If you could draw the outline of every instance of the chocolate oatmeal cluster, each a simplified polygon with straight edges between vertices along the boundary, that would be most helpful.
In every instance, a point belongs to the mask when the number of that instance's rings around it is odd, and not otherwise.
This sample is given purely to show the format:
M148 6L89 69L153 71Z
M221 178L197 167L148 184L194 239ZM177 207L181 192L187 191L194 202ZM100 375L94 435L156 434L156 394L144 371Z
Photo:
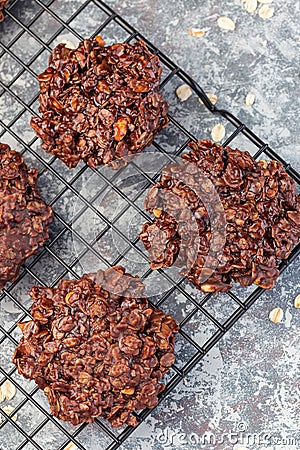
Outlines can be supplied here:
M75 50L66 48L64 44L58 45L51 54L48 67L39 77L41 93L39 97L41 117L32 117L31 125L41 139L43 149L59 158L70 168L75 167L81 159L92 167L107 164L118 158L129 157L141 151L152 142L158 131L167 125L167 116L168 105L158 91L162 71L159 59L156 55L151 55L143 42L115 44L105 47L102 38L98 37L94 39L85 39Z
M36 169L28 169L20 153L12 150L5 144L0 144L0 289L2 289L8 281L14 281L17 277L21 266L27 258L37 252L38 248L49 238L48 226L52 221L52 208L46 205L42 199L36 186L38 173Z
M143 296L144 286L139 278L126 274L124 268L117 266L104 271L100 270L95 275L84 275L78 280L61 280L56 289L33 287L30 292L33 302L31 310L33 320L18 324L24 335L14 355L13 361L16 365L20 374L35 381L48 397L52 414L75 425L84 422L93 422L95 418L101 416L110 422L113 427L120 427L125 423L135 426L138 422L131 412L147 407L152 408L158 404L158 395L165 387L160 381L174 361L174 337L178 330L176 322L161 311L149 307L147 299Z
M160 181L152 187L145 202L146 209L154 213L156 217L153 223L144 224L140 238L149 252L153 269L175 265L181 266L182 260L191 261L191 269L184 273L193 284L204 292L225 292L232 287L232 280L245 287L253 283L267 289L271 288L279 275L279 265L282 260L287 258L300 239L300 196L296 194L295 182L291 179L278 161L255 161L249 153L222 147L209 141L201 141L190 143L191 152L182 156L183 164L171 165L163 170ZM224 249L220 254L209 253L213 236L207 206L214 206L215 201L195 194L194 187L198 184L204 195L207 190L207 183L202 180L197 182L199 171L213 184L222 204L226 221ZM179 228L189 227L191 222L183 211L184 204L196 219L198 227L197 235L190 233L190 238L183 240ZM187 183L181 181L183 172L190 177ZM195 254L193 242L197 238L197 254ZM214 229L213 233L220 233L221 240L222 230Z
M10 0L0 0L0 21L1 23L4 19L3 9Z

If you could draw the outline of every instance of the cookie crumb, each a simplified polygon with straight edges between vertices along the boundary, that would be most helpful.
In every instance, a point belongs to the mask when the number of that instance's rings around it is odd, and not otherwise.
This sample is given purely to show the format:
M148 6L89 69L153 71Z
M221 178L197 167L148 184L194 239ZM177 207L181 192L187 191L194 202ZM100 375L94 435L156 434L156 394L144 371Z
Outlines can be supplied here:
M189 29L189 34L193 37L203 37L206 33L203 29L195 28L193 28L193 27Z

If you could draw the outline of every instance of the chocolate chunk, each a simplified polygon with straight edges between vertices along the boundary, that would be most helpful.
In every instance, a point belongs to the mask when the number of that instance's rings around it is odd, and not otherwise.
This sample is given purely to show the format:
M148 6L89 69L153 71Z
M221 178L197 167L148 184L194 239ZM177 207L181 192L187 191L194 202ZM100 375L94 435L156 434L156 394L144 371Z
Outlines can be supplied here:
M278 278L280 262L288 257L300 238L300 196L296 194L296 185L278 161L255 161L247 151L222 147L209 141L201 141L190 143L191 152L182 156L183 164L168 165L163 171L160 181L151 188L145 202L146 209L151 212L160 211L153 223L144 224L140 238L149 252L152 270L173 265L182 266L182 261L191 261L190 269L182 272L195 286L205 292L225 292L230 289L232 281L239 282L243 287L254 283L266 289L270 289ZM221 202L226 222L224 230L224 250L207 258L214 235L206 206L214 207L217 203L209 196L205 199L207 188L203 176L211 182ZM197 237L187 230L190 222L184 211L184 204L196 219L198 228ZM196 185L203 193L202 199L194 193ZM195 239L198 239L196 254L193 254ZM189 237L182 240L182 230ZM203 178L199 179L199 171Z
M21 266L28 257L36 253L38 249L49 238L48 226L52 221L53 216L51 207L46 205L42 199L36 186L38 173L36 169L28 169L21 154L15 151L11 150L9 146L5 144L0 144L0 289L2 289L8 281L13 281L17 278Z
M59 158L70 168L75 167L81 159L92 167L107 164L118 158L130 158L151 144L158 131L167 125L167 116L168 105L158 91L162 71L159 59L156 55L151 55L143 42L115 44L105 47L102 38L97 37L93 39L87 39L80 43L77 49L68 49L62 43L53 50L49 60L49 66L38 78L40 82L39 110L42 117L32 117L31 125L41 139L43 149Z
M33 302L31 312L33 321L18 324L24 335L15 352L13 360L21 374L26 378L33 379L44 392L48 398L52 414L75 425L85 422L93 422L95 418L101 416L110 422L114 428L125 424L136 425L137 421L132 412L147 407L152 408L158 404L158 395L165 387L160 381L174 361L174 337L178 330L176 322L161 311L149 307L147 299L143 296L144 286L138 276L134 277L126 273L124 268L117 266L104 271L100 270L95 274L84 275L78 280L61 280L56 289L33 287L30 292Z

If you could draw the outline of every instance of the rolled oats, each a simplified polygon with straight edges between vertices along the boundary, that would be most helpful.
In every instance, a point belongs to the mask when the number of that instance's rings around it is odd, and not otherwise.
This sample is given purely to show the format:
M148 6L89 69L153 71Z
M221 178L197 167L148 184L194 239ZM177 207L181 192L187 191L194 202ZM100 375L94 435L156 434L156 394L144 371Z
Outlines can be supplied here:
M254 104L255 100L255 96L254 94L249 92L246 96L245 100L245 104L248 106L252 106Z
M67 39L62 39L60 43L61 44L63 44L66 48L70 49L74 49L76 48L75 44L71 41Z
M217 103L218 99L217 95L210 93L206 93L206 95L209 99L214 106ZM202 102L201 98L198 99L201 104L203 104L203 100Z
M7 406L1 407L0 412L0 424L3 421L4 417L5 416L1 415L1 410L5 412L7 415L11 416L12 412L16 409L8 404ZM17 420L17 416L16 414L12 416L12 418L15 422Z
M270 310L269 317L270 321L274 322L275 323L280 323L282 321L283 317L283 311L282 309L278 307L279 308L274 308L271 312Z
M294 304L295 308L300 308L300 294L298 294L295 299L294 302Z
M231 31L235 30L235 24L230 18L223 16L222 16L218 18L217 23L219 27L220 28L224 30L231 30Z
M261 18L265 20L271 18L274 14L274 8L270 7L266 4L265 4L260 8L258 13Z
M16 389L15 385L8 380L6 380L0 387L0 401L2 402L5 400L11 400L16 394Z
M63 449L66 450L77 450L77 446L72 442L71 442Z
M250 13L254 13L256 11L258 4L257 0L246 0L245 5L245 10Z
M192 91L190 87L186 84L184 84L180 86L176 89L176 94L180 101L185 101L192 96Z
M220 124L215 125L212 130L211 133L212 138L214 142L218 142L222 141L225 136L225 129L224 125L220 123Z

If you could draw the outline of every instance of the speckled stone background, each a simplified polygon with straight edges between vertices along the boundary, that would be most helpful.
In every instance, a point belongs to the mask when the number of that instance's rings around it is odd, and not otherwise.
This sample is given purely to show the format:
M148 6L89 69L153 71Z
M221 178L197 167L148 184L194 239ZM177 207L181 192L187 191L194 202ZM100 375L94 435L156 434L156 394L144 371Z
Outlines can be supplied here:
M187 450L200 448L225 450L243 448L254 450L300 449L300 326L300 313L292 307L294 298L300 291L299 258L278 281L274 289L263 296L187 378L187 385L180 385L149 418L143 429L139 429L124 448L135 450L166 449ZM273 0L274 15L271 19L263 21L257 14L250 14L242 9L241 1L196 0L134 1L108 1L111 5L197 80L206 91L218 94L219 104L232 111L299 170L300 166L300 136L299 132L300 92L299 74L300 52L300 2ZM220 15L229 16L236 24L236 30L225 32L219 30L215 22ZM276 325L267 320L269 311L276 306L281 306L285 314L283 323ZM188 33L189 27L204 28L207 32L203 38L192 38ZM245 107L245 95L251 91L257 96L253 108ZM208 135L208 129L201 127L196 129L186 116L186 121L198 136ZM190 101L191 109L195 105Z
M300 448L300 362L299 353L300 331L300 312L293 307L294 298L300 291L300 271L298 258L284 273L271 291L266 292L223 339L133 434L121 448L125 450L188 450L192 449L245 450L295 450ZM231 110L299 171L300 167L300 139L299 135L300 91L299 75L300 51L300 3L289 0L273 0L274 16L265 22L256 14L250 14L243 9L241 1L195 0L106 0L108 4L123 16L166 54L196 79L207 92L216 93L219 99L218 105ZM174 80L165 90L172 112L179 121L200 138L209 138L211 128L220 120L204 109L194 95L186 103L179 103L174 92L181 80ZM82 15L69 24L84 36L89 37L104 18L91 4ZM49 424L35 437L44 450L55 450L63 441L61 434ZM90 425L79 437L88 450L103 450L106 442L97 426ZM39 88L31 76L24 75L13 84L12 90L25 101L29 101ZM51 46L60 41L60 37L51 43L51 36L57 25L52 18L44 14L32 28L45 43L48 39ZM18 423L29 433L43 419L36 408L27 404L18 415ZM0 89L0 117L6 125L20 109L20 105ZM4 296L0 310L0 324L7 329L20 318L20 311ZM63 270L54 259L51 263L47 258L47 272L43 260L32 269L44 282L53 281ZM0 450L15 450L23 438L14 432L11 426L5 425L0 431ZM85 2L79 0L55 0L50 7L65 20ZM62 186L47 171L40 179L40 189L45 199L51 201ZM13 45L13 51L27 62L40 46L29 36ZM37 7L35 0L18 0L11 12L24 22L29 21ZM11 58L0 51L0 79L6 85L19 68ZM26 111L12 128L29 145L34 135L28 124L31 115ZM54 247L55 253L71 261L78 250L71 239L61 239ZM183 142L171 127L157 139L170 153ZM220 320L230 314L232 305L215 295L210 305L211 310ZM13 293L25 307L31 305L25 290L36 281L27 274ZM0 41L7 46L16 33L16 24L8 17L0 27ZM56 209L62 217L69 218L75 206L66 195L56 203ZM10 360L13 347L6 339L0 354L1 365L8 370L12 367ZM235 31L221 31L215 22L221 14L230 17L236 24ZM269 311L275 307L282 307L285 319L279 324L272 324L268 318ZM103 36L107 43L124 38L121 31L110 27ZM197 340L202 338L202 322L195 319L189 328ZM60 162L54 162L55 170L70 180L78 170L67 171ZM48 54L44 52L31 66L38 72L45 66ZM190 27L202 28L207 31L204 37L192 38L188 31ZM0 141L11 143L18 151L24 148L5 132ZM256 98L253 107L244 105L247 92L255 93ZM244 138L237 138L234 144L254 152ZM175 300L179 317L186 306L179 297ZM16 379L29 392L34 386L15 375ZM25 151L24 158L29 163L40 166L29 153ZM44 396L37 392L34 397L47 408ZM59 224L55 223L51 230L52 238L58 232ZM17 394L14 405L23 400L23 396ZM24 450L32 450L33 446L27 443ZM196 298L200 294L188 287ZM228 135L232 129L227 125L226 130ZM83 267L75 266L79 274ZM18 339L19 335L17 331L12 333ZM178 354L185 352L179 347Z

